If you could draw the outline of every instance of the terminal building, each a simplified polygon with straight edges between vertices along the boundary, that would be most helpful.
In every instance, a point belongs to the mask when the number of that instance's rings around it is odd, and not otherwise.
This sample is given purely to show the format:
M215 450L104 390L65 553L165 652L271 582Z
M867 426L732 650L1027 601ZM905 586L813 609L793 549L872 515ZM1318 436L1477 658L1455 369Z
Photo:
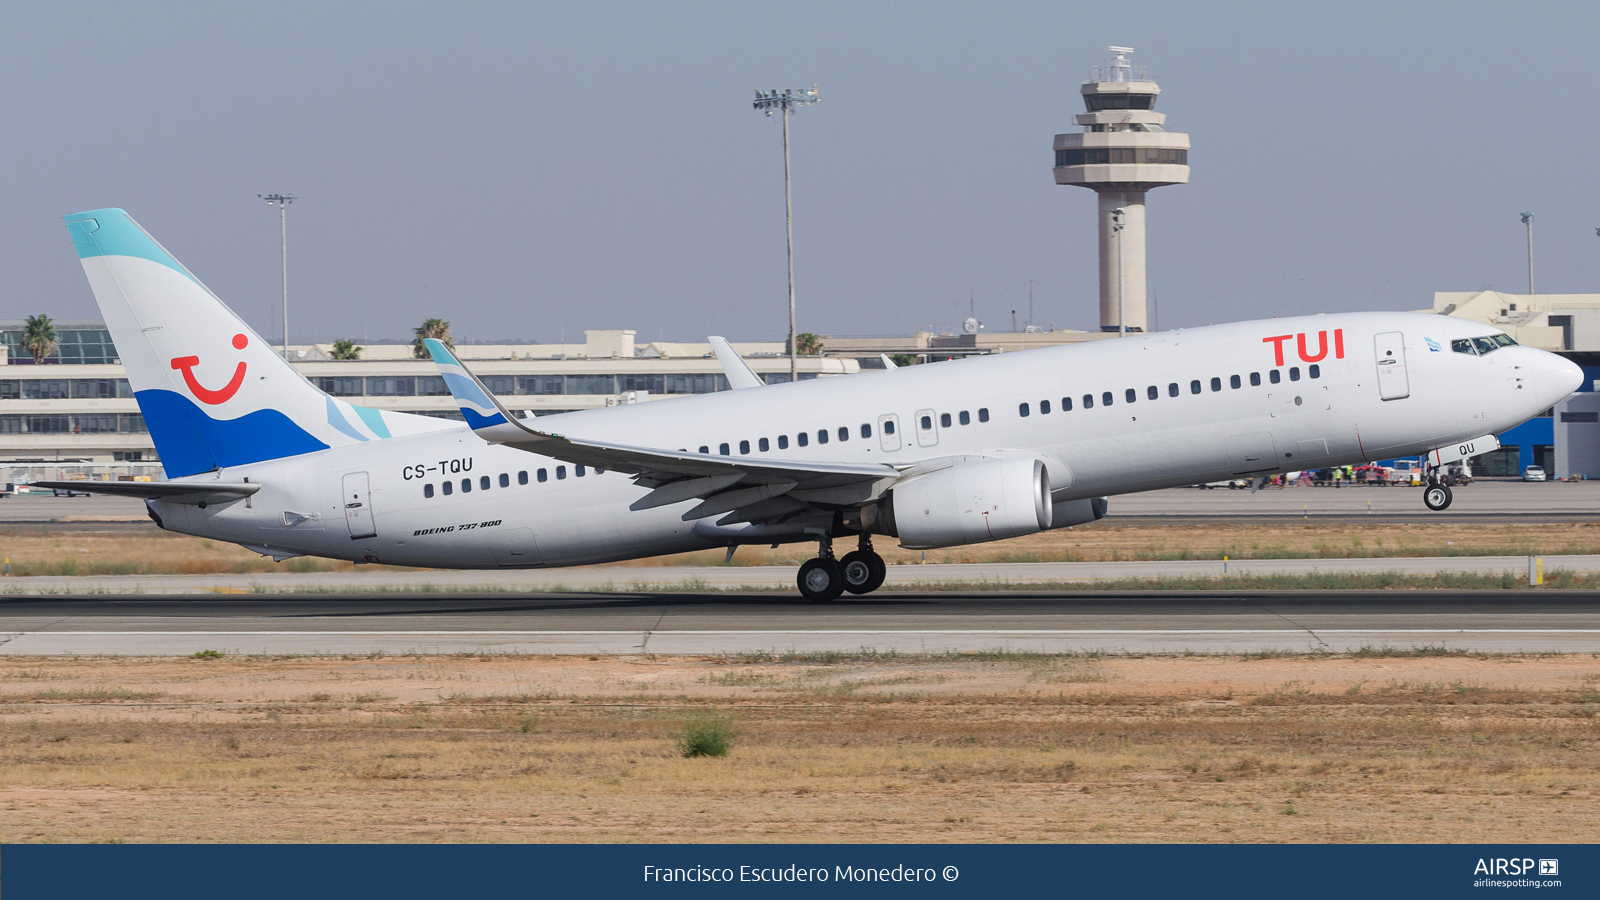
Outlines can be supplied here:
M0 320L0 483L69 478L161 478L160 463L111 338L102 321L54 321L58 347L38 365L22 345L24 323ZM659 342L637 345L633 330L591 330L582 344L461 344L456 349L491 390L512 409L540 415L728 390L728 382L708 343ZM460 420L459 411L431 359L414 359L411 344L380 344L364 347L358 360L334 360L332 344L290 345L289 353L296 368L322 391L370 407ZM790 375L785 343L734 343L733 347L767 383L788 382ZM860 373L861 362L846 356L804 356L799 359L799 379Z

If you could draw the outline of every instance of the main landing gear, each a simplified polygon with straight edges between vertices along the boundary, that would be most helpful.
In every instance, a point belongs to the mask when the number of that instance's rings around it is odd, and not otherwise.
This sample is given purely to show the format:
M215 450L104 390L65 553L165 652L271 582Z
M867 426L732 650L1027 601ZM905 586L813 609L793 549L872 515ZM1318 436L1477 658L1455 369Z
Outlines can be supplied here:
M847 554L841 559L834 559L831 536L819 539L819 556L802 565L797 578L799 590L806 599L815 602L827 602L837 599L845 590L855 594L867 594L880 587L886 576L886 565L881 557L872 550L870 536L864 533L860 537L858 549Z

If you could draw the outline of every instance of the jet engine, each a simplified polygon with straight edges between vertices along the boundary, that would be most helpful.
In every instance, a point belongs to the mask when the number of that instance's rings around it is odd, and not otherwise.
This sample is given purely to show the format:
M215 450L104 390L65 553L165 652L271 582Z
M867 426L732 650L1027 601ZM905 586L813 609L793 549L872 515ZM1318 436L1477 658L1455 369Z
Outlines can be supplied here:
M967 462L913 477L896 484L873 510L874 529L899 538L903 547L917 549L985 542L1037 532L1051 527L1053 510L1048 473L1042 460L1027 458L993 458Z

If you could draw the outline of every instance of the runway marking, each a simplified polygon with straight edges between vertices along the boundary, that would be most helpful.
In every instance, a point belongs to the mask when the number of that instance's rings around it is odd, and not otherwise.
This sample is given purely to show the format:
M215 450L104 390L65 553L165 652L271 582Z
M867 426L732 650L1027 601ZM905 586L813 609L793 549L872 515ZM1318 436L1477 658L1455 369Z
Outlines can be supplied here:
M480 630L372 631L39 631L11 633L20 636L299 636L315 635L336 636L442 636L465 635L516 636L594 636L644 634L674 636L757 635L889 635L912 634L951 635L1217 635L1233 634L1254 635L1306 635L1305 629L1198 629L1190 630L1156 629L1046 630L1026 629L940 630L901 629L771 630L655 630L631 629L627 630L572 630L536 631ZM1600 634L1600 629L1535 628L1531 629L1465 629L1441 627L1418 629L1365 629L1321 630L1324 635L1444 634Z

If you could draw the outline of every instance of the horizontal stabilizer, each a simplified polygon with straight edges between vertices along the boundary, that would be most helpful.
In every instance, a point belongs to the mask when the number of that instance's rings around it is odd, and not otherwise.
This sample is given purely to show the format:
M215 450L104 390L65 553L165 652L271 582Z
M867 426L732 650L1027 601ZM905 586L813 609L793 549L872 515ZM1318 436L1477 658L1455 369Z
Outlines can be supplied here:
M158 500L195 505L236 501L260 491L261 485L256 483L120 482L74 481L37 481L32 486L51 489Z

